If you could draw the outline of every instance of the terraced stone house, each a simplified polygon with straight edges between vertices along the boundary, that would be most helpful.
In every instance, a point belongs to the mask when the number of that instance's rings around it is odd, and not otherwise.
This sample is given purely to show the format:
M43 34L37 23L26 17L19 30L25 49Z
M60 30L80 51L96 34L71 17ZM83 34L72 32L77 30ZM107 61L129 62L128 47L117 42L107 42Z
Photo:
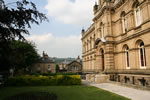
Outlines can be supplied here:
M39 60L33 67L32 69L32 73L56 73L56 64L54 60L53 62L53 59L49 57L46 53L45 54L43 50L43 55Z
M94 12L93 24L85 31L83 28L82 33L82 47L83 71L86 75L86 79L89 81L94 81L98 83L100 82L113 81L119 82L122 84L126 84L141 87L150 87L150 0L99 0L94 6L93 10Z

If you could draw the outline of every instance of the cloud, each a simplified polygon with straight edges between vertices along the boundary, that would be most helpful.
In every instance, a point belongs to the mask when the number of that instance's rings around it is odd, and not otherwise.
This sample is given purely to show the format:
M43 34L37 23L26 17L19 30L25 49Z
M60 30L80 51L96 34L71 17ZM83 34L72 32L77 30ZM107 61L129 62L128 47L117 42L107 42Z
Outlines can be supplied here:
M86 26L92 23L93 13L93 7L95 0L48 0L48 4L45 6L47 7L45 7L48 12L48 15L55 18L55 20L57 20L63 22L65 24L70 24L75 25Z
M78 57L76 56L81 55L81 36L77 36L73 35L65 37L54 37L53 34L49 33L45 34L35 35L31 35L26 38L28 39L26 40L34 41L37 46L37 50L38 48L40 55L42 52L43 51L47 52L50 57Z

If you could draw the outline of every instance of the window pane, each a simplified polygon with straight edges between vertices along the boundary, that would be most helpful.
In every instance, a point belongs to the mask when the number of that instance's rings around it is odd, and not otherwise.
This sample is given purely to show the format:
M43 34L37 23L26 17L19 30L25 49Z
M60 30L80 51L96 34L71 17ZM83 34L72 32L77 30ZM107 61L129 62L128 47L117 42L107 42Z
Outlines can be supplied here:
M129 67L129 52L127 51L126 55L127 53L127 67Z
M143 50L144 49L140 48L140 56L141 62L141 66L144 66L144 61Z
M136 11L136 19L137 25L138 27L141 23L141 16L139 7Z
M145 47L144 49L144 53L145 65L146 67L146 58Z

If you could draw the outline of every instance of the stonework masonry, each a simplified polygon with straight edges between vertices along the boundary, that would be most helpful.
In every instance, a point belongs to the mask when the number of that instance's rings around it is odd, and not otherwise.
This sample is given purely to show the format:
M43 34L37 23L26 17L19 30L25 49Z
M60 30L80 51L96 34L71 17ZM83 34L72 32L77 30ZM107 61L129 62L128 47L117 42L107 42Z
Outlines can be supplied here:
M93 24L85 31L83 28L82 33L82 47L83 69L83 73L85 73L88 81L101 82L104 80L104 82L108 82L107 77L110 81L115 81L123 83L128 84L144 87L150 87L150 31L150 0L99 0L98 4L95 4L93 9L94 13ZM102 78L102 76L106 77L106 78Z

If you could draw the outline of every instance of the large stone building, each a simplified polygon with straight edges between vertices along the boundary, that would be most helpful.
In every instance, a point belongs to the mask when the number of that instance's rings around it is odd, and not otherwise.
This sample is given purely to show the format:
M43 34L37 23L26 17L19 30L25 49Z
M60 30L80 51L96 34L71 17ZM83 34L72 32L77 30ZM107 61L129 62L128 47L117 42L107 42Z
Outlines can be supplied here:
M43 52L43 54L41 58L39 60L34 66L32 69L32 73L55 73L56 71L56 64L47 54Z
M93 23L86 31L82 30L82 34L83 62L83 72L87 74L87 80L92 81L101 82L103 78L101 76L105 76L105 79L109 78L109 80L116 81L123 83L126 83L138 86L143 86L150 87L150 0L99 0L98 4L95 4L94 9L94 14ZM105 73L102 75L99 73ZM107 74L106 77L104 74Z

